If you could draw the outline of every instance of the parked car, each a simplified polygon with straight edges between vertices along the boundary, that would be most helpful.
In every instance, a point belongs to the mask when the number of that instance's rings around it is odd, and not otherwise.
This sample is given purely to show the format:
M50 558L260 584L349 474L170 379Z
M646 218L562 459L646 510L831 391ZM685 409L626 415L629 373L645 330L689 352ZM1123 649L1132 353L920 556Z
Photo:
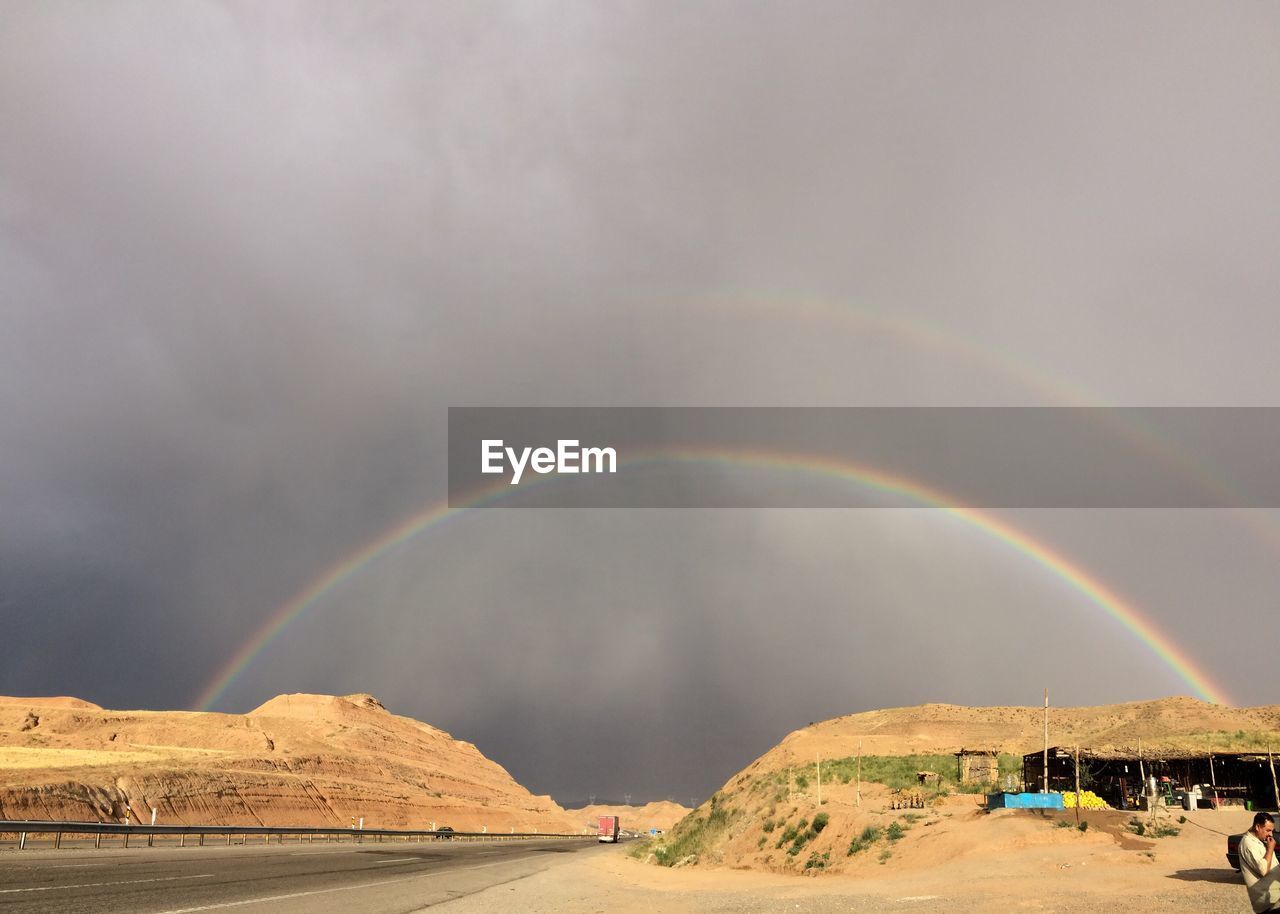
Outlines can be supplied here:
M451 839L454 835L455 831L451 826L443 825L436 829L436 831L439 837L446 840Z
M1228 836L1226 854L1228 862L1237 872L1240 868L1239 853L1239 846L1244 833ZM1280 813L1272 815L1272 819L1276 822L1277 832L1280 832Z

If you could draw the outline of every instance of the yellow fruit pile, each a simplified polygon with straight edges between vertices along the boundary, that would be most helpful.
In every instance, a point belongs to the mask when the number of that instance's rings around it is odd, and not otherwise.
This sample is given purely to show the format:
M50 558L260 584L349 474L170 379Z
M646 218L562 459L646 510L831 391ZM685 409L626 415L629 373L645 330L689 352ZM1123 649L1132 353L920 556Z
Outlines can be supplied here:
M1079 793L1079 806L1083 809L1105 809L1110 808L1104 800L1091 791L1086 790ZM1073 792L1063 792L1063 807L1070 809L1077 807L1077 794Z

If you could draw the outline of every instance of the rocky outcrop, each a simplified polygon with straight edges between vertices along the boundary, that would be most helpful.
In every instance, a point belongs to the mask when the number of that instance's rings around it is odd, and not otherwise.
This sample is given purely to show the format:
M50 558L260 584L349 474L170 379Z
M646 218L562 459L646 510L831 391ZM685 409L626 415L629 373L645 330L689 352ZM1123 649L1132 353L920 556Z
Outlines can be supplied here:
M475 747L427 724L392 714L372 696L282 695L243 716L197 712L111 711L73 699L0 698L0 818L98 821L149 820L154 807L159 823L348 826L361 817L367 827L425 828L446 824L459 830L579 832L583 825L547 797L533 795Z

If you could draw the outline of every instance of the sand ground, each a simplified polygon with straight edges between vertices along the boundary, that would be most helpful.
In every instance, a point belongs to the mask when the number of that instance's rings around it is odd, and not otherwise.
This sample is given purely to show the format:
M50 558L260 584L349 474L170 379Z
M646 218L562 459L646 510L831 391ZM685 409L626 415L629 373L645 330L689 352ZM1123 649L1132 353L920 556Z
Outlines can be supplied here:
M627 846L607 847L531 876L445 905L441 910L454 914L515 909L536 914L687 912L810 912L951 911L1007 913L1014 912L1097 912L1215 914L1246 914L1250 911L1240 877L1225 863L1225 834L1244 830L1251 816L1241 810L1203 810L1190 813L1178 836L1143 840L1123 828L1131 814L1092 812L1089 832L1056 827L1056 817L1025 811L1001 811L959 822L952 828L919 835L883 865L872 859L849 873L799 876L699 867L664 869L629 857Z

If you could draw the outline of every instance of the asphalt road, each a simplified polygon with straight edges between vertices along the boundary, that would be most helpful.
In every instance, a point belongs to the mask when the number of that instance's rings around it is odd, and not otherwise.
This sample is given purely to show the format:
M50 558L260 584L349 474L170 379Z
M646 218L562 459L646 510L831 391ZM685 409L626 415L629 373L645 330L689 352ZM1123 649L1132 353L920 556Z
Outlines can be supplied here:
M200 911L271 912L278 914L361 911L370 914L400 914L418 910L534 874L580 853L609 852L614 846L574 840L531 840L490 843L373 844L336 846L310 845L251 847L73 849L0 852L0 914L132 912L139 914L181 914Z

